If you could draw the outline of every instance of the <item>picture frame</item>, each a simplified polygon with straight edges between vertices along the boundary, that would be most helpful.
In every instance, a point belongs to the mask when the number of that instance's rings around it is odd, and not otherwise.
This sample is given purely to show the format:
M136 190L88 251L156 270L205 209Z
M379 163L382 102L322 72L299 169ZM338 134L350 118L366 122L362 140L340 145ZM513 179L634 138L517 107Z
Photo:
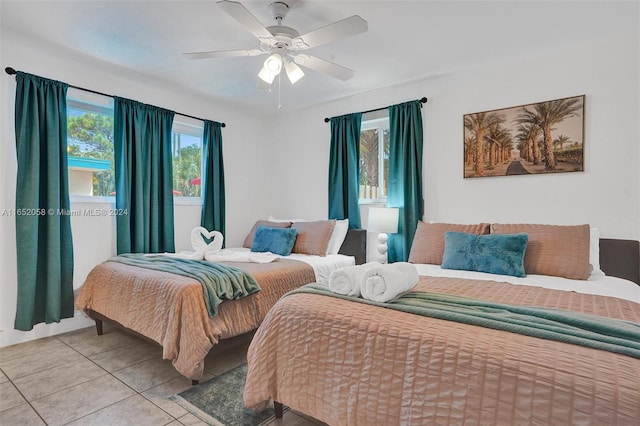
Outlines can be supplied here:
M464 130L463 142L464 146L463 164L464 178L556 173L584 171L584 157L585 95L570 97L529 104L468 114L463 116Z

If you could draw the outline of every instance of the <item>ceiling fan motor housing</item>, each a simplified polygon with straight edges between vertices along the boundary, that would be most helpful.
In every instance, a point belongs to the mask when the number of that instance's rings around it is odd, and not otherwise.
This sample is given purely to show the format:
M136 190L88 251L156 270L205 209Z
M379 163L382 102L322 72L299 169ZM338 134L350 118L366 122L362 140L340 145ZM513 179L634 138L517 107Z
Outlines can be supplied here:
M288 14L289 8L288 4L281 2L272 2L269 6L275 20L280 24L281 22L286 16Z

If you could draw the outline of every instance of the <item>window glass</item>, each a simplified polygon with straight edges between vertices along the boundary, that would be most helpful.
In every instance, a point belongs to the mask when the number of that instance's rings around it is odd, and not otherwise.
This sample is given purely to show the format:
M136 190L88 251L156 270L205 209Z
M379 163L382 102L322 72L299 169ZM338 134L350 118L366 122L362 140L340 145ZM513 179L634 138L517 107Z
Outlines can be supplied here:
M67 142L69 177L69 190L71 195L108 196L113 196L115 191L113 110L113 100L107 101L101 105L80 100L69 98L67 104L67 110L68 138Z
M173 187L174 197L201 197L202 144L202 137L203 127L199 126L176 122L174 121L172 136L173 176Z
M361 202L380 202L385 200L387 195L388 169L389 147L389 131L388 116L369 120L363 120L361 127L360 142L360 181L359 198Z

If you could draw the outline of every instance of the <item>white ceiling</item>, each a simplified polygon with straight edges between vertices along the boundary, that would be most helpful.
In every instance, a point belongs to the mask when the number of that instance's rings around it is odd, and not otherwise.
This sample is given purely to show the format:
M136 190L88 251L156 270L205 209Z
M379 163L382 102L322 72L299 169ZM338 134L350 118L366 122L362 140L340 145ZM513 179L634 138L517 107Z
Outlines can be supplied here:
M293 87L283 75L281 91L282 102L286 109L293 110L402 82L450 73L473 66L522 57L534 57L544 51L587 42L619 32L638 31L638 1L523 1L377 1L365 0L339 1L283 0L290 4L290 11L283 24L297 29L301 34L356 14L367 20L370 31L311 49L309 53L356 70L355 77L346 83L305 68L306 76ZM105 1L87 0L65 1L14 1L0 0L1 28L44 42L61 46L122 67L194 90L218 100L243 106L264 114L274 113L278 102L278 88L275 84L272 93L257 88L257 75L265 56L193 61L181 57L183 52L258 48L257 40L219 7L215 0L185 1L142 0L138 1ZM275 25L268 7L270 0L241 1L253 15L266 26ZM23 70L46 76L46 67L41 70Z

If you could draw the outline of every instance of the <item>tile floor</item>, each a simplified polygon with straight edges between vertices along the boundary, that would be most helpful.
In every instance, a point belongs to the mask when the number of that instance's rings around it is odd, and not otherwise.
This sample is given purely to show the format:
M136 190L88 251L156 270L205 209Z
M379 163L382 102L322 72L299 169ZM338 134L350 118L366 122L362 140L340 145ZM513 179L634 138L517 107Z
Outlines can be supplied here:
M93 327L7 347L0 348L0 426L26 425L136 425L201 425L205 424L168 397L191 387L191 381L181 376L167 360L162 360L161 348L105 325L105 333L98 337ZM248 338L222 351L212 351L205 360L205 380L228 370L246 361ZM293 412L286 412L283 419L274 420L268 425L285 425L308 426L323 424Z

